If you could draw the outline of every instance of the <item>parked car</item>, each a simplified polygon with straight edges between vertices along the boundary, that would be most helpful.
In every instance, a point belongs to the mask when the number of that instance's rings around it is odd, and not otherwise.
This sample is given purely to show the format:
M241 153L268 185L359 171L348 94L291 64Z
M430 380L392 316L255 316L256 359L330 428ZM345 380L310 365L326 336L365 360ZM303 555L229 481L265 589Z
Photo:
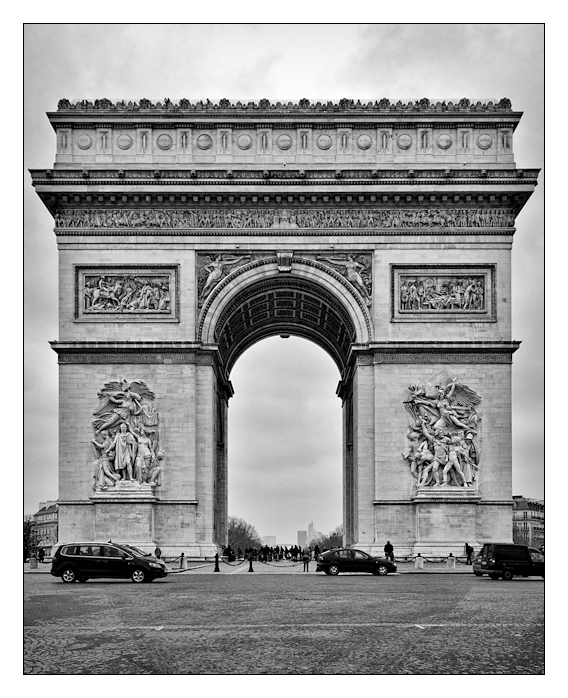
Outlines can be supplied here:
M479 570L481 574L487 574L490 578L495 580L501 577L505 580L510 580L515 576L540 576L544 579L544 555L538 550L525 545L511 544L485 543L481 552L481 561Z
M483 570L481 566L482 554L482 550L480 550L475 557L473 561L473 572L475 576L483 576Z
M152 582L156 577L167 577L167 569L164 562L149 554L132 546L124 544L105 542L79 542L65 544L58 547L53 557L51 571L52 576L61 577L64 583L85 582L91 578L130 578L134 583Z
M349 548L340 548L324 552L318 556L316 571L322 571L329 575L335 576L344 572L351 572L370 573L383 576L388 574L396 572L397 568L396 564L384 558L374 557L362 551Z

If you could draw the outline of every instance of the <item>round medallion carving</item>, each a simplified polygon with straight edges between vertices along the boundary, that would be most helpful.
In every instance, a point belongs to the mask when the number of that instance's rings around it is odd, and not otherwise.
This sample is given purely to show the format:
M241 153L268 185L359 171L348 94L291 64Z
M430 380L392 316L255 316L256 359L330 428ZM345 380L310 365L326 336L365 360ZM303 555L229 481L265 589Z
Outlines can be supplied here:
M489 134L485 133L480 135L477 139L477 144L480 149L486 150L490 148L493 142L492 138Z
M196 143L199 148L203 150L206 150L212 147L213 142L211 137L206 134L201 134L197 139Z
M117 137L117 145L120 149L125 150L129 149L133 145L133 141L132 137L127 134L123 134Z
M167 150L171 148L173 143L172 137L168 134L161 134L157 139L157 146L163 150Z
M292 138L288 135L287 134L283 134L278 137L277 142L278 147L282 150L286 150L290 148L292 145Z
M252 143L252 139L250 135L246 134L241 134L237 139L237 144L240 149L245 150L249 149L251 147Z
M440 149L445 150L449 149L451 146L453 141L452 140L451 136L448 134L442 134L438 137L437 142L437 144Z
M407 150L411 147L412 143L412 137L407 134L402 134L397 137L397 144L399 148L403 150Z
M77 144L79 148L85 150L89 149L92 145L93 142L91 137L90 136L86 134L81 134L77 139Z
M357 146L362 150L366 150L370 148L372 144L372 139L369 135L365 134L362 134L357 140Z
M319 136L317 140L317 144L318 148L322 150L326 150L330 148L332 144L332 138L328 135L327 134L323 134Z

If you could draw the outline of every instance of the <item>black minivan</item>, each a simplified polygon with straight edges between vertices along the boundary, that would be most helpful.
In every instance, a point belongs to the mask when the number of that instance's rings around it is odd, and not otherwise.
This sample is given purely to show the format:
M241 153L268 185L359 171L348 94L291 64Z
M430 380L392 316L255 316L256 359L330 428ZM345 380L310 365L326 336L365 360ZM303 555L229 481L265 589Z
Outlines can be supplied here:
M59 546L53 557L51 572L52 576L61 577L64 583L71 583L76 581L85 582L90 578L130 578L134 583L152 582L156 577L167 577L167 569L164 562L137 548L123 544L108 542L86 542L70 543Z
M501 577L505 580L510 580L515 576L540 576L544 579L544 554L538 550L525 545L513 544L485 543L481 552L480 572L487 574L490 578L495 580Z

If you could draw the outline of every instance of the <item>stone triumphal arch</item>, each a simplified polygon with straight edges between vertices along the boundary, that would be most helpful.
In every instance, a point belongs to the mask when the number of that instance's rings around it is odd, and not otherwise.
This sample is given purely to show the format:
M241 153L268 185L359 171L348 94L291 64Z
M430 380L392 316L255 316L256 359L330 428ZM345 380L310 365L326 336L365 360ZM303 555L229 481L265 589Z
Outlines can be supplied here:
M59 540L109 538L197 558L210 558L227 539L227 410L232 391L229 375L235 361L252 343L273 334L295 334L316 342L332 356L342 374L337 393L343 407L344 517L346 543L377 553L389 538L401 553L461 553L464 541L511 540L511 362L518 343L511 339L511 253L516 216L535 188L538 171L517 169L513 157L514 131L521 117L508 101L408 102L270 103L153 102L63 101L48 116L58 139L55 167L31 172L35 189L54 218L59 255L59 340L52 342L60 369Z

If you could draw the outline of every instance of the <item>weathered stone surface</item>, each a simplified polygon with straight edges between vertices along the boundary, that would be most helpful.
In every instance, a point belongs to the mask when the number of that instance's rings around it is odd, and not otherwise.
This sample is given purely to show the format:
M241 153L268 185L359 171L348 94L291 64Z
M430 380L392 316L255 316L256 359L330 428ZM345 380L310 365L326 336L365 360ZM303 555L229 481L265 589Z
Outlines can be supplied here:
M60 539L106 537L159 545L164 553L211 558L225 541L227 510L227 403L232 393L228 374L237 357L253 343L276 331L310 338L328 351L341 370L338 392L344 408L344 519L347 543L380 554L388 538L399 553L459 554L465 543L511 539L511 361L519 343L511 341L511 255L515 218L536 186L537 169L516 169L512 135L521 117L506 100L483 103L464 99L455 104L432 100L408 103L384 100L365 105L346 100L339 103L241 104L181 101L116 103L105 100L72 104L65 99L49 117L58 137L54 169L31 171L37 193L53 215L59 251L60 310L59 341L52 343L60 362ZM478 395L474 441L482 456L471 488L420 488L402 456L408 449L409 413L402 407L409 389L443 370ZM92 417L100 387L123 376L150 385L159 406L160 445L166 457L161 480L151 492L93 493ZM446 437L462 428L458 416ZM461 403L450 400L450 408L460 415Z

